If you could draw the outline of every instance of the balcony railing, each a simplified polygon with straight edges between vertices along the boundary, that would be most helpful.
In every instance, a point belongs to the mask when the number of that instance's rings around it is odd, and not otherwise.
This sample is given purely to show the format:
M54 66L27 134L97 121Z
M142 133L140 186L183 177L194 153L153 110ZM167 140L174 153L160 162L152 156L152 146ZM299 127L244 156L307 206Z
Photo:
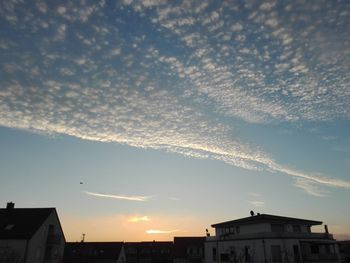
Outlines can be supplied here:
M333 235L325 233L321 233L295 232L284 232L280 233L272 232L262 232L258 233L250 233L230 234L226 234L219 236L215 236L207 237L207 241L228 240L254 239L276 238L282 238L303 239L314 239L333 240Z
M337 261L338 259L337 255L335 254L303 254L303 257L304 261L311 261L309 262L315 261L319 262L320 261L327 261L325 262L333 261Z

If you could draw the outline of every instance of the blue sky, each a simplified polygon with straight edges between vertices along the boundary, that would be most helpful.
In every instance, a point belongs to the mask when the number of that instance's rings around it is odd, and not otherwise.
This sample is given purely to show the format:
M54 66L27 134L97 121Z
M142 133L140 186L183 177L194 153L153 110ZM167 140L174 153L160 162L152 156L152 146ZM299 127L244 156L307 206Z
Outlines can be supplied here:
M138 240L169 239L174 235L202 235L209 224L246 215L252 209L260 212L324 220L340 238L350 234L349 213L345 208L349 199L350 141L350 74L350 4L346 1L199 1L125 0L121 1L62 1L56 2L34 1L23 3L19 1L4 1L0 3L0 134L1 177L0 200L14 200L18 206L57 206L68 240L78 240L83 232L92 240Z

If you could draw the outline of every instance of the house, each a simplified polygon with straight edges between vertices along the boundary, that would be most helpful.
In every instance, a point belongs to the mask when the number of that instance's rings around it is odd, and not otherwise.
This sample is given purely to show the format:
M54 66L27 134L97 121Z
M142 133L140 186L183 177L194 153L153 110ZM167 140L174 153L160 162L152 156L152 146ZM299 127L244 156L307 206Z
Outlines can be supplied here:
M204 261L204 244L206 239L203 235L203 237L174 237L174 251L173 262L176 263L203 263Z
M128 242L124 243L125 248L126 260L127 263L173 263L173 242L163 241L152 241L150 242Z
M14 203L10 202L5 209L0 209L0 262L17 263L57 263L62 261L65 242L64 234L55 208L15 208Z
M343 241L338 241L337 243L339 248L340 258L341 259L341 263L350 263L350 240L345 240Z
M67 242L66 244L63 263L125 263L125 256L123 242Z
M325 224L325 233L317 233L311 232L311 227L317 225L322 225L321 221L294 218L265 214L260 214L256 215L252 212L250 217L242 218L212 225L215 230L215 236L211 237L207 237L205 244L205 257L207 263L230 262L302 262L306 263L313 262L339 262L339 253L336 243Z

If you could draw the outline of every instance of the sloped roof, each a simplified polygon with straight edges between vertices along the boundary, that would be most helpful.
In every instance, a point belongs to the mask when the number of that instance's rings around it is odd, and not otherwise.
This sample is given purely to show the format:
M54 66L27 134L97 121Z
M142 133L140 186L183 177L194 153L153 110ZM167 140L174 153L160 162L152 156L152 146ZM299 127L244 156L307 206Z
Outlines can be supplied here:
M121 250L123 246L123 242L67 242L65 247L64 256L64 262L70 263L77 262L98 262L106 260L115 262L119 257Z
M202 247L204 250L204 243L206 239L206 237L202 236L204 237L174 237L174 258L187 258L187 249L190 247Z
M30 239L44 222L48 217L51 213L55 211L55 208L14 208L10 209L4 208L6 209L0 209L0 239Z
M219 223L211 225L211 226L215 228L220 227L224 227L233 225L244 224L263 223L267 222L268 223L293 223L297 224L316 225L320 225L323 223L320 221L316 221L312 220L295 218L289 217L280 216L265 214L259 214L252 216L238 219Z

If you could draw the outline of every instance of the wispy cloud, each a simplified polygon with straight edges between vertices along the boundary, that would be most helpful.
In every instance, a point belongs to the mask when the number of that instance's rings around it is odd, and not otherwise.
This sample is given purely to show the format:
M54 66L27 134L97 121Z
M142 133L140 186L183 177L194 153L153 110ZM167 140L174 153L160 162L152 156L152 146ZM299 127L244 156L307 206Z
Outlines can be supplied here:
M146 233L149 234L168 234L177 232L180 230L159 230L149 229L151 230L146 230Z
M132 223L142 222L146 222L150 221L149 217L147 216L132 216L134 217L130 217L128 220L128 222L134 222Z
M135 196L119 195L109 194L97 193L85 191L84 193L85 193L88 195L103 198L109 198L122 200L131 201L136 201L143 202L148 201L153 197L151 196Z
M250 192L249 195L253 197L257 197L256 198L263 196L259 193L254 192Z
M318 197L322 197L326 196L327 193L328 192L323 189L321 189L319 185L313 181L301 178L298 178L296 181L295 186L303 190L307 193L314 196Z
M264 207L265 206L265 202L263 201L248 201L250 204L256 207Z

